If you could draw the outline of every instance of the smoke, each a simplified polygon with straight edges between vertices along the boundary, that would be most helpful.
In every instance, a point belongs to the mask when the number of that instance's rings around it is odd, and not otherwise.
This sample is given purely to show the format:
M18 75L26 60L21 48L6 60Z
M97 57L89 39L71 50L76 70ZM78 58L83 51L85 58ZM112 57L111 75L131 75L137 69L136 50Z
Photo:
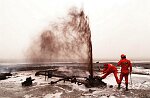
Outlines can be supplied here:
M91 33L89 25L89 20L82 9L80 9L80 10L75 7L74 7L70 9L69 10L67 16L64 18L59 19L59 21L57 22L51 22L47 29L42 32L41 33L38 39L39 40L34 41L33 43L29 49L28 54L29 52L28 58L32 61L47 61L45 60L52 61L77 61L87 63L89 63L91 67L92 63L92 48L91 37Z

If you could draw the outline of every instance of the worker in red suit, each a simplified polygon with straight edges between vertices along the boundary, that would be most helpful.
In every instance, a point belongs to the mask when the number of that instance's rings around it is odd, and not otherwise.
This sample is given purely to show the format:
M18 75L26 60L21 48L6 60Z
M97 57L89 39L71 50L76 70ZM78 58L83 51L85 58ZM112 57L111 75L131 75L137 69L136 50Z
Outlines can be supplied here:
M118 85L119 81L117 74L118 72L116 67L112 64L104 64L104 68L102 72L105 74L100 78L105 79L109 74L114 73L114 76Z
M118 86L119 90L120 88L121 82L123 78L124 76L125 78L126 90L128 90L128 78L129 72L131 75L132 69L132 65L130 61L131 60L126 59L126 55L122 54L121 56L121 60L118 62L118 66L121 66L121 70L120 79Z

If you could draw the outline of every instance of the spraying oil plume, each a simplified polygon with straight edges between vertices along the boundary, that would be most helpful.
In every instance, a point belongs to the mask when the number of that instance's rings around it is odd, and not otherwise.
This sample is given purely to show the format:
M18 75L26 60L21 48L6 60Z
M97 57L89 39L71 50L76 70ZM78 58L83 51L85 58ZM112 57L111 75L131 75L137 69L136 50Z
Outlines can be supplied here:
M91 35L91 31L89 25L89 20L87 16L85 15L84 10L80 9L80 10L74 7L69 10L67 15L66 17L59 20L59 22L51 22L51 23L45 31L41 32L41 33L37 41L33 42L33 43L29 49L28 53L29 53L28 57L32 62L41 61L53 61L51 62L58 61L65 61L82 62L88 64L89 71L91 76L93 76L92 63L92 48Z

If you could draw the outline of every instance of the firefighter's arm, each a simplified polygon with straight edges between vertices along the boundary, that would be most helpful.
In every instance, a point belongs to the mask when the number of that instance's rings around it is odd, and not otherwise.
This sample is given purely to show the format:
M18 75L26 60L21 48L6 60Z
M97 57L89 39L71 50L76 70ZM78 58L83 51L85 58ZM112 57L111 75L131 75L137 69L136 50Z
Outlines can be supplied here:
M103 74L106 73L107 68L105 68L102 70Z
M122 65L121 64L121 60L120 60L117 65L118 66Z

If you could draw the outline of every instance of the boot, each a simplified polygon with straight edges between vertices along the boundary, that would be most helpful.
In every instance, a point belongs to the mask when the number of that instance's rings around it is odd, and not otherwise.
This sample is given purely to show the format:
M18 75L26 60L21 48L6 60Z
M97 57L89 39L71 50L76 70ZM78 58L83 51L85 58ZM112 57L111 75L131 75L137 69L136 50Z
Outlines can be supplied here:
M120 89L120 84L118 84L118 89Z
M126 91L128 91L128 84L126 84Z

